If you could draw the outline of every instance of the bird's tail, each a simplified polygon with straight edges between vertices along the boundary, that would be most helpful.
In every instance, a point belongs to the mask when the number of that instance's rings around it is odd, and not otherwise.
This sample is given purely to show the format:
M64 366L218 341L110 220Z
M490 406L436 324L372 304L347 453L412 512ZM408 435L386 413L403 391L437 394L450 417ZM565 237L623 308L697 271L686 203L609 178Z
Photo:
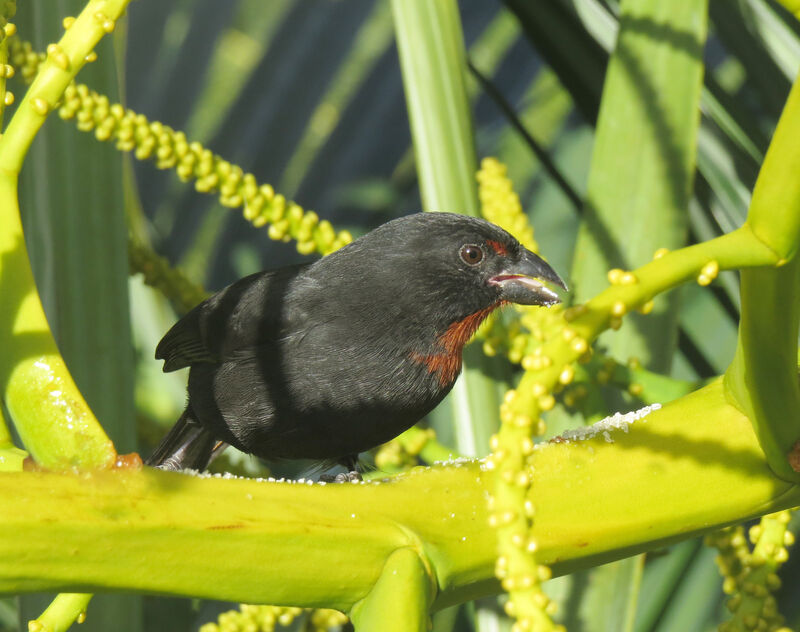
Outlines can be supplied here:
M167 470L195 469L201 471L205 469L216 456L224 450L227 444L217 439L210 433L193 417L191 409L187 406L182 415L146 461L146 465L152 466Z

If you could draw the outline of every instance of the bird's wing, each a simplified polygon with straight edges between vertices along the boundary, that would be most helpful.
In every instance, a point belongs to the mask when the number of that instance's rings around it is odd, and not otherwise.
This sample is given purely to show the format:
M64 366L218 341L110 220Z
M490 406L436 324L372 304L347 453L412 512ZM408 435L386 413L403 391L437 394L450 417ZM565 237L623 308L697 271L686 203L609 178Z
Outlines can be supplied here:
M246 355L280 334L280 325L293 279L307 266L291 266L271 272L258 273L244 278L217 293L190 311L170 329L157 346L155 357L164 360L164 373L200 363L221 363L234 356Z
M156 359L164 360L163 372L169 372L189 366L196 363L211 363L219 361L216 356L208 347L204 340L200 325L201 307L206 303L202 303L188 313L171 328L158 344L155 354Z

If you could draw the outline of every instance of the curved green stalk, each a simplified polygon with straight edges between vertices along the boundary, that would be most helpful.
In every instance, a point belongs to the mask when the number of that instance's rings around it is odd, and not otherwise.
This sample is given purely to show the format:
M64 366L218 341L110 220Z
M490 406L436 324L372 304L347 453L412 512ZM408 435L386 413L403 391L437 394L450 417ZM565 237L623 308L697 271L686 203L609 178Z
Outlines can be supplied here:
M111 31L129 0L91 0L58 43L48 47L48 57L10 122L0 141L0 223L4 228L0 241L0 276L6 299L0 316L0 338L4 352L0 369L0 390L23 441L36 460L47 467L56 468L83 467L106 467L113 463L116 455L113 446L85 402L63 362L48 326L34 282L22 233L17 200L17 177L31 142L69 83L86 62L86 58L103 35Z
M409 548L404 548L396 551L389 556L380 576L367 596L354 606L350 616L359 632L426 632L430 629L429 608L433 594L426 567L417 552Z
M473 462L418 470L383 483L347 484L327 486L197 477L153 470L103 470L80 475L33 472L0 474L0 593L52 590L128 590L281 605L324 606L348 611L371 590L382 574L386 560L398 550L409 549L428 563L437 588L432 607L436 609L500 590L495 575L496 533L487 527L486 492L496 487L496 473ZM626 432L609 430L610 443L600 434L591 439L546 444L533 452L532 466L536 469L534 537L539 547L537 558L560 574L642 552L759 515L800 504L800 488L775 477L768 468L749 419L727 401L720 379L632 424Z
M734 401L751 419L770 465L778 475L789 480L799 480L797 459L793 468L788 458L800 436L800 390L797 379L798 327L800 320L800 261L796 255L800 239L800 147L800 78L794 84L775 132L755 187L747 222L753 233L780 258L779 265L789 262L776 270L772 269L743 270L741 274L741 318L737 348L734 360L725 375L725 385Z
M29 623L29 632L66 632L76 620L80 620L84 616L92 595L84 593L63 593L58 595L38 619Z
M106 467L114 463L116 452L74 383L60 355L47 323L33 279L22 232L17 202L16 177L0 171L0 225L4 227L0 235L0 278L4 299L0 312L0 346L3 350L0 360L0 391L23 443L39 464L53 469Z

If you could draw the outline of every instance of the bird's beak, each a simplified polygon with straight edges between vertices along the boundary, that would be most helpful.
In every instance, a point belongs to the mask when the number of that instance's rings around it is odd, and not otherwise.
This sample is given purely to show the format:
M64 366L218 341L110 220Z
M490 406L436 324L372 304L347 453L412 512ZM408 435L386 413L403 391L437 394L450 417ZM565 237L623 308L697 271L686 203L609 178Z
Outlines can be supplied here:
M515 262L510 262L505 270L490 279L491 283L501 287L501 300L524 305L539 305L548 306L561 302L559 296L543 284L542 280L552 282L567 291L567 286L555 271L542 258L523 248L520 259Z

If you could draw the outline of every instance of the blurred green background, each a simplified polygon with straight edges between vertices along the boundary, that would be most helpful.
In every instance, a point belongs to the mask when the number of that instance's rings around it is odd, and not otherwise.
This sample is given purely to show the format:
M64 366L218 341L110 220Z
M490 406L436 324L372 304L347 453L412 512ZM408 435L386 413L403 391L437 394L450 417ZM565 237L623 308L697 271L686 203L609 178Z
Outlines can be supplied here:
M394 217L422 208L389 1L385 0L141 0L130 5L126 24L98 48L99 60L82 71L79 80L148 117L180 130L335 225L358 235ZM165 299L133 277L127 287L115 282L127 269L125 208L129 225L198 283L213 291L250 272L302 260L291 243L276 242L219 202L147 163L138 163L52 116L26 161L20 193L29 248L50 322L76 381L121 451L147 450L184 406L183 375L163 375L152 356L156 342L177 317ZM619 25L619 5L613 0L552 0L537 4L522 0L459 0L464 37L471 64L492 85L483 87L472 74L468 77L479 157L491 155L506 163L543 253L570 283L606 67ZM800 26L778 3L762 0L711 0L694 187L686 212L687 243L705 240L742 225L757 172L791 83L800 68ZM614 565L554 580L547 585L570 631L711 631L725 616L721 580L710 550L693 540L647 556L628 569ZM711 289L693 285L680 289L676 350L660 363L671 376L692 382L722 373L734 354L738 316L737 277L727 272ZM94 600L82 630L192 631L232 605L179 599L115 596ZM63 16L75 15L83 4L75 0L32 0L18 3L19 32L40 51L59 36ZM509 624L494 598L436 614L435 632L506 630ZM49 601L46 595L0 600L0 632L22 629ZM782 570L781 609L794 629L800 624L800 563L794 555ZM447 403L429 419L443 444L458 445ZM562 427L570 415L559 405L549 414L551 427ZM255 468L253 460L232 458L235 466ZM496 418L486 418L486 437Z

